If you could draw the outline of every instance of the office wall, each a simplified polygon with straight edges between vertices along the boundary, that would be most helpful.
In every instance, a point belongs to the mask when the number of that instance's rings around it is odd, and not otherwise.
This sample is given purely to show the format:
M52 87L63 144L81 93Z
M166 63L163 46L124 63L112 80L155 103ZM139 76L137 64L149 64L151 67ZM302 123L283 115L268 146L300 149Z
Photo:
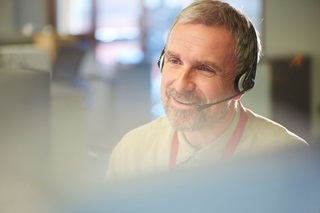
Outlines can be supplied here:
M10 34L14 31L13 26L14 26L13 13L13 4L12 0L1 0L0 3L0 35L5 35Z
M0 35L2 36L10 34L20 34L21 30L24 25L29 23L33 25L35 31L41 30L43 26L47 25L47 20L46 1L40 0L27 0L29 1L21 0L0 0Z
M34 30L37 31L41 30L43 26L45 26L47 22L46 12L46 1L40 0L27 0L29 1L21 0L14 0L15 14L14 12L15 22L15 26L19 29L24 25L28 23L30 23L34 26Z
M312 79L310 83L311 95L311 120L312 132L315 137L319 137L320 121L320 45L319 41L320 35L320 29L319 25L320 15L319 11L320 5L320 0L284 0L280 1L276 0L265 0L264 17L264 53L265 57L270 58L288 56L298 54L310 56L312 61L311 70Z

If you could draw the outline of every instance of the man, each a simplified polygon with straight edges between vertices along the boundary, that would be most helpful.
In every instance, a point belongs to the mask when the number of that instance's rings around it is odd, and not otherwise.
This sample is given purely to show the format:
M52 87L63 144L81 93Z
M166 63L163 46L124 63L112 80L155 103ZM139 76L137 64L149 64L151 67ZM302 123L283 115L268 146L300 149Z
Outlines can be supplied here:
M253 25L244 15L226 3L212 0L197 0L182 11L174 22L168 34L167 43L162 53L158 64L162 72L161 89L161 96L166 115L133 130L126 134L114 150L110 159L107 177L113 179L134 177L184 167L204 165L219 162L231 158L236 159L242 156L249 156L261 153L299 144L306 144L305 141L282 126L272 121L258 115L243 107L240 101L242 95L253 87L255 74L261 51L259 38Z

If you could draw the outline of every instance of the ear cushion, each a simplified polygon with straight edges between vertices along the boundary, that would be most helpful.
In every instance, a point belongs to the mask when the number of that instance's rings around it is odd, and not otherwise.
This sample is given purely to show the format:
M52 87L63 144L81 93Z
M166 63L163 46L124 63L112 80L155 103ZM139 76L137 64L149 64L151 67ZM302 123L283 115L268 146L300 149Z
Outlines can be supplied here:
M164 55L165 49L163 49L159 58L157 64L161 72L162 72L163 67L164 63Z
M236 78L234 84L234 88L237 93L243 93L248 91L254 87L255 81L255 70L251 70L251 71L245 73L241 75Z
M241 93L242 93L246 92L250 90L254 87L255 81L256 70L258 61L258 45L256 42L256 45L254 47L255 56L253 60L253 64L250 70L241 75L236 77L234 84L234 88L236 92ZM250 28L255 36L255 39L257 43L257 35L254 27L251 23L251 27Z

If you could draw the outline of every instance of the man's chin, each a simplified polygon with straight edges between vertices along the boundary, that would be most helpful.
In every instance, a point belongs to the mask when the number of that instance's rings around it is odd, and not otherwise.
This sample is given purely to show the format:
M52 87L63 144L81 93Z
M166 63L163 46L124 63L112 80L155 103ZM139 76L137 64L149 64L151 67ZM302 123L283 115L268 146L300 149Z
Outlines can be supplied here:
M199 116L194 114L195 112L196 111L186 110L175 110L174 112L172 111L167 111L167 113L166 113L171 125L175 130L180 131L195 131L199 129L199 119L201 120Z
M222 121L226 115L230 108L228 105L226 106L216 113L213 113L209 111L201 111L199 112L194 109L190 110L179 110L172 106L173 105L168 105L165 109L166 114L168 118L173 129L177 130L178 131L188 132L197 131L205 129L212 128L218 124L222 122Z

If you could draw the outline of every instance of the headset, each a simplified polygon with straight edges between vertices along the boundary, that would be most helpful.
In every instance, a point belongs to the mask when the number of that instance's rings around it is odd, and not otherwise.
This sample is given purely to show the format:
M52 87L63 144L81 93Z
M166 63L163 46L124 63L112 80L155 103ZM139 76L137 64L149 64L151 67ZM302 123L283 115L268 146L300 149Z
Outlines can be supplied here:
M254 47L255 55L253 64L251 67L251 69L244 73L240 75L236 76L234 83L234 90L236 91L237 95L242 94L250 90L254 87L255 83L255 78L258 60L258 41L256 32L254 27L251 22L250 25L250 29L254 35L256 41L256 45ZM165 49L164 47L157 62L157 64L161 72L163 68L164 64L164 57Z

